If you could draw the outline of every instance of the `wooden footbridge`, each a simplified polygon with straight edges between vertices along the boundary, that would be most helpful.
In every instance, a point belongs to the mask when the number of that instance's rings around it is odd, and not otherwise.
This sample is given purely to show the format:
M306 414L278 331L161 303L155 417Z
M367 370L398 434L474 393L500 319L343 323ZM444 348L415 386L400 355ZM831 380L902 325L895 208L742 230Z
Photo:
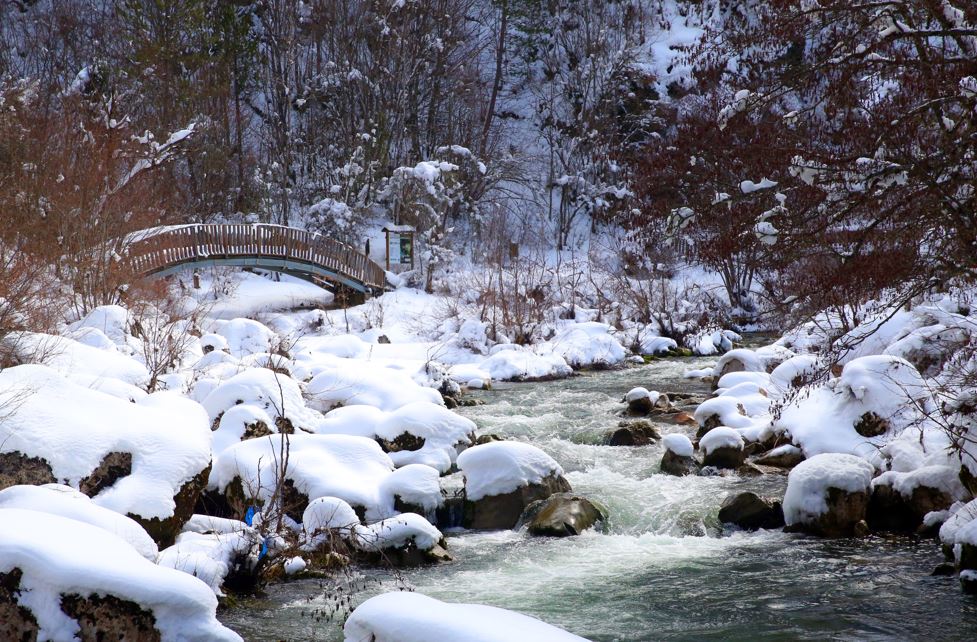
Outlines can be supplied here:
M228 266L257 268L286 273L323 286L323 281L366 295L377 294L387 289L385 269L351 246L322 235L295 228L263 224L193 224L152 229L134 235L126 253L129 266L138 274L146 276L166 276L190 269L205 267Z

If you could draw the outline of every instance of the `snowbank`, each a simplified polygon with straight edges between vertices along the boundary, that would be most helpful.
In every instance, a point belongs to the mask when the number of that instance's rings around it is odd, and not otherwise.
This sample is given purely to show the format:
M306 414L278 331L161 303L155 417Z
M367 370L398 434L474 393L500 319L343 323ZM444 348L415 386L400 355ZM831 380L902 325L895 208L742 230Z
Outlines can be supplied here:
M344 628L346 642L361 642L368 639L377 642L423 642L442 641L463 642L512 642L518 640L533 640L551 642L583 642L584 639L536 619L516 612L484 605L445 603L418 593L396 592L379 595L364 602L351 614Z
M458 456L457 463L465 478L466 498L470 501L477 501L483 497L508 493L522 486L538 483L550 475L562 475L563 471L557 462L540 449L526 443L511 441L503 441L485 444L469 448Z
M479 368L490 375L491 379L502 381L507 380L534 380L566 377L571 375L573 371L562 356L554 353L538 354L522 346L502 345L494 347L490 356L480 363Z
M133 602L152 612L163 640L168 642L189 641L241 640L239 636L222 626L215 618L217 599L207 585L184 573L158 566L147 560L124 540L96 526L56 515L23 509L3 508L0 512L0 574L20 569L23 574L16 596L19 604L31 612L39 626L42 639L72 641L79 629L78 624L61 610L62 595L111 596Z
M16 355L26 363L42 363L67 378L82 377L89 381L100 379L114 379L140 387L145 387L149 380L149 373L143 364L111 347L93 347L67 337L43 334L18 332L9 334L3 340L5 344L14 347Z
M611 335L612 327L606 324L595 322L578 323L567 322L557 329L556 335L542 346L541 350L560 356L569 365L574 368L613 365L621 363L628 356L628 351Z
M245 566L245 570L254 568L258 561L261 550L262 538L256 530L242 522L231 520L222 520L226 522L234 522L237 526L232 528L223 523L214 530L204 530L207 516L196 516L198 520L178 536L174 544L160 552L158 562L160 566L175 569L196 577L206 583L217 596L223 595L221 588L224 581L235 565Z

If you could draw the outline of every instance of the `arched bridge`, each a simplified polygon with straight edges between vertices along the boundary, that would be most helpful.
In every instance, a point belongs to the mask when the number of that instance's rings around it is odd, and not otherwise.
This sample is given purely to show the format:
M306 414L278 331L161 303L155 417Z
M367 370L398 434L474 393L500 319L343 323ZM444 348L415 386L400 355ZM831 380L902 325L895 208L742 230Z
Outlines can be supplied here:
M322 235L294 228L267 224L193 224L153 229L137 234L127 249L128 263L137 274L163 276L198 267L228 266L261 268L291 274L321 285L323 280L366 294L380 293L388 287L384 269L351 246Z

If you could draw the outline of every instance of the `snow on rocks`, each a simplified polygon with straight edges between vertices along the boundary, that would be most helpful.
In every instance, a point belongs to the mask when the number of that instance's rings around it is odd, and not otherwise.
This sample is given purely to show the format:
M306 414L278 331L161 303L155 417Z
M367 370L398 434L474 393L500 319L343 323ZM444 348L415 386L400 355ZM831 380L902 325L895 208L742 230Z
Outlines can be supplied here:
M742 371L753 372L771 372L774 368L795 355L787 349L777 345L770 345L753 350L742 348L728 351L719 359L712 374L718 379L729 373Z
M215 332L226 340L226 347L222 348L227 350L230 354L238 358L257 353L270 353L277 339L277 335L263 324L255 320L243 318L238 318L227 321L215 321Z
M654 391L650 391L643 387L635 387L625 394L624 400L628 405L628 412L635 415L646 415L650 413L662 397L661 393ZM667 403L667 396L664 401Z
M528 444L514 441L488 443L470 448L459 455L457 463L465 478L465 522L469 528L492 529L513 528L525 508L534 501L548 497L556 492L565 492L571 490L558 463L540 449Z
M260 558L263 539L257 530L243 522L200 515L195 515L186 525L174 544L160 552L158 562L160 566L175 569L197 577L210 587L217 597L223 595L222 588L225 582L232 582L237 589L253 588L258 582L254 572Z
M413 566L427 562L446 561L448 557L443 536L439 530L423 517L414 513L404 513L366 526L358 525L353 527L351 541L354 547L362 552L382 555L385 560L391 562L396 566Z
M859 523L865 519L868 506L874 467L863 459L849 454L827 453L814 456L802 462L790 472L783 505L786 523L791 530L807 532L827 537L840 537L855 534L860 530Z
M746 411L739 399L731 396L720 396L706 400L696 408L693 416L700 427L700 438L709 431L719 426L726 426L736 428L750 428L754 422L746 415Z
M427 509L440 505L441 495L437 482L438 472L433 468L418 465L405 473L394 474L394 464L375 441L362 437L342 435L311 435L296 433L285 438L274 436L244 441L230 447L217 456L210 479L210 487L223 493L232 507L242 515L251 505L264 506L272 499L281 481L290 481L285 486L285 512L293 519L298 521L311 500L321 497L337 497L362 510L367 521L374 521L395 515L398 498L412 505L420 505ZM283 442L287 442L288 466L281 480L281 469Z
M199 405L171 392L154 393L133 403L73 384L45 366L25 365L0 371L0 406L11 402L16 410L0 424L0 456L10 464L0 480L4 487L20 483L39 484L58 481L80 489L99 505L135 519L158 541L170 542L190 515L195 501L205 482L211 458L211 438L206 415Z
M68 486L56 484L47 484L43 486L18 485L0 491L0 509L16 508L43 512L90 524L111 533L123 540L145 558L155 563L159 551L157 545L145 530L137 522L126 516L93 503L89 497Z
M945 510L957 501L965 498L969 495L959 480L959 467L934 465L918 468L910 472L887 471L872 481L872 495L868 510L868 524L874 530L913 532L921 526L926 515L933 512Z
M881 468L879 448L896 438L907 427L920 425L924 417L920 410L930 403L925 383L915 369L903 359L889 356L872 356L857 359L846 364L840 377L814 388L783 405L779 418L774 423L774 429L787 435L808 456L829 452L857 454L868 458Z
M321 419L321 415L313 409L307 407L298 383L289 377L266 368L251 368L240 373L218 385L203 399L202 404L208 413L211 422L215 422L227 411L239 404L244 404L264 411L272 420L274 426L284 430L299 429L311 432Z
M217 428L213 433L213 442L212 447L214 454L218 454L229 447L243 440L267 435L278 432L276 424L263 408L243 403L231 407L220 415Z
M693 459L694 446L688 437L680 433L672 433L664 436L662 442L665 449L660 465L660 472L675 476L683 476L695 473L698 469L697 462Z
M24 509L2 508L0 512L0 576L11 590L6 594L11 601L3 625L28 637L58 641L75 640L84 627L85 635L93 638L144 639L147 631L157 631L164 642L240 641L240 637L220 624L215 617L217 598L205 583L184 573L156 565L145 558L125 540L96 526L62 516Z
M479 368L490 376L492 380L505 381L509 380L520 381L532 381L563 378L571 375L573 371L564 358L558 354L552 353L539 354L525 347L511 344L505 344L493 347L489 357L482 361Z
M792 388L797 388L812 380L817 373L819 365L817 357L810 355L796 355L786 360L775 368L770 374L770 379L782 393Z
M735 469L742 465L745 457L744 450L744 442L740 433L732 428L724 426L720 426L711 430L700 440L699 447L703 454L703 465L724 468Z
M392 411L416 401L424 401L443 406L444 401L437 390L420 385L404 371L371 363L345 359L333 359L319 364L318 371L305 388L311 406L324 412L338 406L367 405L386 411Z
M303 527L305 541L304 548L311 550L330 541L331 533L336 532L344 539L348 539L351 535L353 528L361 523L355 511L347 502L335 497L320 497L311 501L303 513L301 522Z
M22 363L42 363L67 378L73 380L77 377L87 381L103 379L113 379L144 388L149 380L149 373L143 364L112 347L94 347L67 337L34 333L18 332L6 335L3 339L4 344L11 348L16 359Z
M624 361L628 352L611 334L611 326L597 322L574 323L567 322L557 329L555 336L544 344L542 349L559 356L572 368L605 367L618 364Z
M584 642L584 639L536 619L516 612L484 605L446 603L415 592L391 592L374 597L361 604L351 615L344 626L345 642L372 640L376 642L510 642L514 640L545 640L549 642Z

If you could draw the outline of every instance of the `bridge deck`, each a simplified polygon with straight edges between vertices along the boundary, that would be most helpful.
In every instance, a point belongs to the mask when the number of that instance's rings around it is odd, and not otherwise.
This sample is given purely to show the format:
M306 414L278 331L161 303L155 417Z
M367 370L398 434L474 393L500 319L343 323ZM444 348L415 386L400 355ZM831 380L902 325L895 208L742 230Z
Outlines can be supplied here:
M260 224L196 224L154 230L133 242L127 249L129 263L138 274L153 275L169 274L195 266L229 265L257 267L313 276L337 282L362 292L383 291L386 287L386 276L383 268L349 245L324 236L295 228Z

